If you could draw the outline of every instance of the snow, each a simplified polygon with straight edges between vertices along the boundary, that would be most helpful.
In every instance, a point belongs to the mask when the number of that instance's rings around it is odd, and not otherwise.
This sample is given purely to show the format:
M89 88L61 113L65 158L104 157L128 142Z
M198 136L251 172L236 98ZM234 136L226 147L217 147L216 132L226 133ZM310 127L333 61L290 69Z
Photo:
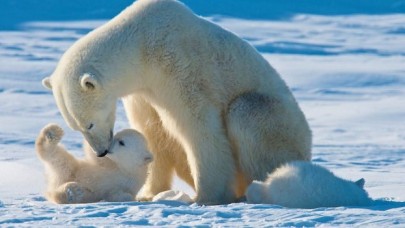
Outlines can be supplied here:
M244 0L203 3L199 1L185 1L195 11L252 43L281 74L293 91L311 126L314 138L313 153L313 162L325 166L341 177L354 180L364 177L366 181L365 188L375 201L372 206L364 208L343 207L306 210L285 208L273 205L239 203L215 206L199 206L170 201L148 203L140 202L83 204L77 205L57 205L47 202L43 196L45 185L44 170L34 151L34 141L40 129L49 122L59 123L67 131L62 143L75 155L82 156L81 148L82 136L68 128L58 111L51 93L42 87L41 80L52 72L60 56L77 39L103 23L131 2L125 1L112 5L107 1L85 1L79 11L71 12L75 0L57 4L52 1L31 1L30 8L19 7L28 1L5 0L0 12L0 95L0 226L131 226L135 225L172 226L344 226L403 226L405 220L405 100L405 1L363 1L330 1L304 0L295 5L288 1L258 1L254 3ZM116 129L129 127L122 106L119 102ZM172 186L193 196L192 190L181 181L176 180Z

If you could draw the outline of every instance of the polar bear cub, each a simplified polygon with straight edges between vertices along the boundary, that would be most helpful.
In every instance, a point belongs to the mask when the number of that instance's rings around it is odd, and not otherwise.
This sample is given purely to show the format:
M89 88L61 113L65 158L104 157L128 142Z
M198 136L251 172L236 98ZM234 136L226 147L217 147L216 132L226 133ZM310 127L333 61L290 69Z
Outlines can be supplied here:
M137 193L144 183L147 175L147 164L152 161L152 156L146 148L146 143L142 135L134 130L128 129L118 132L114 137L111 152L108 157L102 158L97 158L89 145L85 142L84 146L85 158L79 160L69 153L59 143L64 133L62 129L55 124L49 124L42 129L36 141L36 147L37 155L44 164L46 169L47 187L46 195L47 199L53 202L62 204L71 203L86 203L102 201L110 201L114 202L129 201L133 201Z
M365 182L363 178L355 182L345 180L336 176L328 170L318 165L302 161L295 161L284 165L276 169L273 173L269 174L267 179L263 182L255 181L249 186L246 192L247 203L266 203L279 205L292 208L309 208L326 207L349 206L365 206L370 205L371 201L367 193L364 189Z

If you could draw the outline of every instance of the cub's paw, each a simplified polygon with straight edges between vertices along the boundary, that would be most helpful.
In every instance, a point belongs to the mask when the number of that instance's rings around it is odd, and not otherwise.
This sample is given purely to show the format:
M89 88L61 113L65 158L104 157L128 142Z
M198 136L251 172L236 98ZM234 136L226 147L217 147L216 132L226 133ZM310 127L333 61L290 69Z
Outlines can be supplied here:
M62 128L55 124L49 124L43 128L42 133L45 137L48 142L53 143L57 143L60 141L64 134L64 132Z
M85 190L75 182L70 182L65 185L65 189L66 201L71 204L74 203L84 203Z

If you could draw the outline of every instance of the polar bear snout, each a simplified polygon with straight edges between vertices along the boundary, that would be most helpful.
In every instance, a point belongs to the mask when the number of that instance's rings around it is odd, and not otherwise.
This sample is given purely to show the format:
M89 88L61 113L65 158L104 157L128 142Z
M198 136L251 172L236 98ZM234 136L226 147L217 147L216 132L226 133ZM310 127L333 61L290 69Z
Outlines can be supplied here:
M95 149L93 146L93 150L95 151L97 157L103 157L107 155L109 152L110 154L111 149L110 151L111 146L101 147L100 146L96 144L97 145ZM90 142L88 143L91 145L93 145ZM113 143L109 143L110 146ZM106 149L103 148L108 148Z
M86 140L95 152L98 158L99 157L103 157L108 154L111 150L112 144L113 144L112 131L110 131L104 136L105 135L96 134L92 134L88 132L82 132Z
M100 154L101 153L97 153L97 157L103 157L109 153L109 150L105 150L104 152Z

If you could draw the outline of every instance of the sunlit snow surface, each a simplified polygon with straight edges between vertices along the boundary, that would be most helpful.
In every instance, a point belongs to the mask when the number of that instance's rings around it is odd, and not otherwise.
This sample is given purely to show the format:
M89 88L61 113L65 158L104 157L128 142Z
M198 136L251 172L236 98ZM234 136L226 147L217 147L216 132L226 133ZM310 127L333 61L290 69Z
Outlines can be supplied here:
M40 129L49 122L59 123L67 132L62 141L75 156L81 156L81 135L68 129L58 111L51 93L42 87L41 79L51 73L63 52L76 40L105 21L93 21L29 22L12 31L0 31L0 226L15 225L37 226L62 225L97 225L139 225L196 226L213 225L234 227L239 226L298 226L337 225L400 226L405 224L405 36L405 14L380 15L322 16L310 15L298 15L284 20L248 20L215 15L208 19L235 33L255 46L272 65L278 70L292 90L310 123L313 133L313 161L330 169L339 176L354 180L364 177L366 181L365 188L376 202L368 208L321 208L309 210L283 208L275 205L254 205L242 203L217 206L184 205L178 202L148 203L103 203L76 205L55 205L46 201L43 196L44 186L43 167L35 155L34 140ZM123 108L118 105L116 130L128 127ZM194 194L183 183L176 181L173 187Z

